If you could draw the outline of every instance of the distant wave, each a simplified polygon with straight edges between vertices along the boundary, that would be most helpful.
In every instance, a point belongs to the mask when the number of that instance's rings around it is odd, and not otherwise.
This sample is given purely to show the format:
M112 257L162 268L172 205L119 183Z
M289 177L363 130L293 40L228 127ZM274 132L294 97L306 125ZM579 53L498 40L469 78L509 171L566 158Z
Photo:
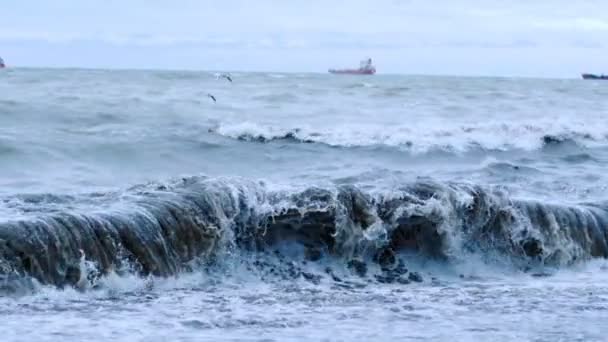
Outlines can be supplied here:
M244 141L263 143L268 143L274 141L287 141L297 143L317 143L313 139L300 136L301 130L297 128L290 131L275 131L254 124L246 123L232 126L222 126L209 129L209 133L215 133L239 140ZM311 137L315 137L314 133Z
M574 154L569 154L562 157L561 159L566 162L571 163L582 163L592 161L596 161L598 160L588 153L576 153Z
M307 143L317 143L337 147L360 147L375 146L404 147L414 152L444 151L453 152L465 152L475 150L523 150L527 151L556 148L572 147L579 148L602 146L608 146L608 132L596 132L572 131L566 130L552 134L544 133L542 127L516 127L506 128L502 125L498 126L476 126L467 127L463 126L449 129L439 129L431 128L427 131L422 131L401 127L386 128L366 127L349 127L287 128L270 125L262 125L251 122L231 124L221 124L208 131L239 140L263 143L269 143L275 141L285 141Z
M296 94L288 92L284 92L282 93L270 94L260 95L253 97L254 100L261 101L269 103L281 103L293 101L296 101L298 98Z
M360 82L356 83L351 83L344 86L344 88L348 89L365 88L376 88L377 86L371 83L365 82Z
M194 178L182 179L168 184L144 185L132 188L122 195L117 206L36 213L17 219L0 222L0 285L39 282L58 286L90 284L105 274L126 272L164 277L190 271L197 267L219 265L237 250L265 254L286 243L296 244L304 251L303 257L313 263L328 258L343 262L364 278L367 265L377 265L384 271L374 278L383 283L391 273L398 279L403 270L402 255L410 255L449 263L465 259L474 254L487 257L488 263L499 259L524 269L538 265L563 266L597 257L608 257L608 206L603 203L570 206L512 199L504 192L467 184L445 184L428 181L406 184L389 193L369 193L350 185L326 189L313 187L303 190L270 190L258 183L244 180ZM42 195L29 198L43 206L55 201L69 209L65 202L78 199L56 195ZM85 259L81 260L79 249L84 251ZM299 276L316 277L295 272Z
M508 162L492 160L486 160L483 164L483 170L492 173L502 175L510 174L515 172L520 175L527 175L536 173L540 173L541 171L535 168L526 166L513 164Z

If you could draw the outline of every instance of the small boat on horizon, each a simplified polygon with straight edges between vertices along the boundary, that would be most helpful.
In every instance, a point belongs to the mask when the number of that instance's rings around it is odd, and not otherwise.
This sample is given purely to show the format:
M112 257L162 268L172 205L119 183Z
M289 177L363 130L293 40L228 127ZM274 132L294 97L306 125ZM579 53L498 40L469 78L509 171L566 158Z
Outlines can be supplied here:
M0 57L0 69L3 68L7 67L6 66L3 59Z
M357 69L329 69L328 72L332 74L341 74L364 75L372 75L376 73L376 68L373 66L371 57L367 59L360 62L360 67Z
M598 75L594 74L584 73L583 75L582 73L582 78L586 80L608 80L608 75L603 75L605 74Z

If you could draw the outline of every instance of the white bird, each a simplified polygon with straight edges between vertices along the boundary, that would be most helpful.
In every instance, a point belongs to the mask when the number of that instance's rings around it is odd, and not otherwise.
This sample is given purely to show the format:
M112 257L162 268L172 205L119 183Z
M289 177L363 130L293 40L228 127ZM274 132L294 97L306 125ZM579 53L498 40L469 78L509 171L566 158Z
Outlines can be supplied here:
M217 80L221 79L219 78L224 78L230 82L232 83L232 79L230 74L220 74L216 75L216 77Z

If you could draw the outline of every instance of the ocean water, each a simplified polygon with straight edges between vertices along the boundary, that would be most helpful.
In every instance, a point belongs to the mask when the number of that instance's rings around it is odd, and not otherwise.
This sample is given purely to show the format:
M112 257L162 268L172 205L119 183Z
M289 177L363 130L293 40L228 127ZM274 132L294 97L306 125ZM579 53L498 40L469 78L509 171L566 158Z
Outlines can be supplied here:
M438 77L383 75L364 77L315 74L232 73L233 83L208 72L11 69L0 72L0 327L3 341L203 341L208 340L285 341L417 340L448 341L605 341L608 330L604 323L608 317L608 195L608 83L575 80Z

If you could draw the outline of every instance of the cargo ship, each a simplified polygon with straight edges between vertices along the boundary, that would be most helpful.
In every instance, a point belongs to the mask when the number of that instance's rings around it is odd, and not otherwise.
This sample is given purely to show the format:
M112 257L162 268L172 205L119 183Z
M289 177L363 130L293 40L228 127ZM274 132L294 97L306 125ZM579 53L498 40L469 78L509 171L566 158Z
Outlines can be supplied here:
M373 66L371 57L367 59L360 62L360 67L357 69L328 69L329 73L336 74L340 74L363 75L372 75L376 73L376 68Z
M582 78L588 80L608 80L608 75L600 75L590 74L584 73L586 74L582 74Z

